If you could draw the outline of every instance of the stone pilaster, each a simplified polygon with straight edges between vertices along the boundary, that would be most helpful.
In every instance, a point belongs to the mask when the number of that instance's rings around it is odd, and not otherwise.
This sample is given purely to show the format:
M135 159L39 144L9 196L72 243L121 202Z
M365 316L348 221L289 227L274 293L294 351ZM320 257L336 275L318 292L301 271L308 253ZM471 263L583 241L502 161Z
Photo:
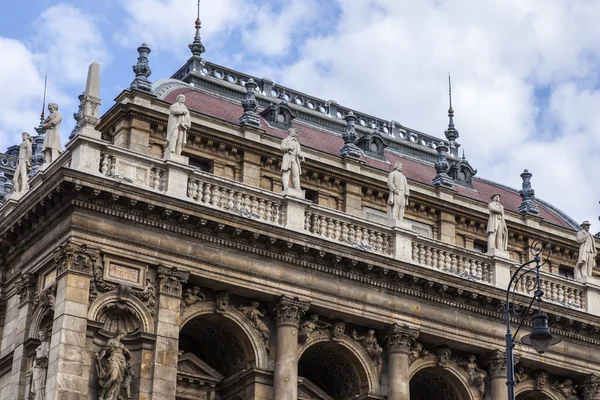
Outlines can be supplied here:
M60 246L54 253L54 259L57 271L54 316L48 363L48 371L46 387L46 400L73 399L83 399L87 397L89 373L85 367L90 365L89 360L90 355L86 345L87 314L89 305L89 293L92 269L94 264L98 262L99 252L88 248L84 245L67 243Z
M487 363L488 365L488 372L490 380L491 400L505 400L508 395L508 390L506 382L507 380L507 375L506 352L496 349L490 356Z
M584 400L600 400L600 378L598 375L590 374L584 381L581 385Z
M420 332L405 325L394 324L386 336L386 341L388 352L388 400L410 400L410 380L409 371L410 361L409 354Z
M36 279L31 273L22 273L17 286L17 294L19 298L18 302L19 306L14 344L13 359L9 388L10 394L8 398L21 400L26 398L26 394L27 380L25 375L28 367L28 361L24 343L28 337L29 333L29 327L31 323L31 317L33 310L33 302L35 294L36 284Z
M309 304L298 300L298 298L291 298L286 296L282 296L275 309L277 330L276 337L276 352L274 378L274 398L280 400L297 400L298 363L297 353L298 349L298 330L301 316L309 309Z
M179 324L182 290L183 283L187 282L189 275L188 271L180 271L175 268L160 266L158 269L159 291L157 320L156 325L156 341L153 360L152 400L175 400L177 375Z

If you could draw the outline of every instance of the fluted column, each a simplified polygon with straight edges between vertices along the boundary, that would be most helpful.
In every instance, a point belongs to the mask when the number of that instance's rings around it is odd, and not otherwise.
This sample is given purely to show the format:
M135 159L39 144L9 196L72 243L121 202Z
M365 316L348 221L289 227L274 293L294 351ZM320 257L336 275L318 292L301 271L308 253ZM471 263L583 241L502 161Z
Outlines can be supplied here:
M297 400L298 363L298 331L300 319L309 307L308 303L299 301L298 298L294 298L282 296L275 309L277 330L276 335L276 351L274 377L274 398L278 400Z
M418 330L412 329L405 325L394 324L386 337L386 341L388 353L388 400L410 400L410 382L409 371L410 361L409 354L419 334Z

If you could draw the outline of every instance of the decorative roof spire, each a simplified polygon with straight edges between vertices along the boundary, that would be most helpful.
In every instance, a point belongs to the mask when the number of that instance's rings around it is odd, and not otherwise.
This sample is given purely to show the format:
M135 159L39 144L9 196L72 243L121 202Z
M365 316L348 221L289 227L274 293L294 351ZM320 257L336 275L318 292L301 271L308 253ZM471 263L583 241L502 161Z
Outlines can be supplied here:
M256 113L257 107L258 109L258 104L254 93L257 85L251 77L246 83L246 93L245 97L242 101L242 106L244 110L243 114L240 118L238 122L241 125L247 125L259 128L261 127L260 117Z
M452 107L451 86L451 78L449 73L448 77L449 89L449 106L448 113L449 121L448 128L445 132L446 137L452 145L459 136L459 132L455 129L455 125L453 119L454 115L454 111Z
M519 192L522 198L522 202L518 209L518 213L524 214L539 215L539 210L535 201L535 192L531 185L531 179L532 175L526 168L523 173L520 175L523 181L522 188Z
M346 131L341 135L343 136L344 144L340 152L340 157L345 158L347 157L352 158L359 159L361 155L360 150L355 143L356 139L356 134L355 125L356 117L351 110L345 117L347 124Z
M200 16L200 0L198 0L197 7L197 18L195 22L195 34L193 42L189 46L193 56L196 57L201 57L201 54L205 52L205 48L201 41L200 32L201 25Z
M437 159L435 163L435 168L437 173L432 182L433 185L438 187L440 186L448 188L454 188L454 182L447 173L449 169L449 164L447 160L447 153L449 149L448 145L442 141L440 141L436 148L438 154Z
M136 64L132 67L135 74L136 74L135 78L131 84L129 89L136 89L148 92L152 91L151 90L151 83L148 78L152 72L151 68L149 67L148 56L151 50L145 42L137 49L139 56Z
M42 127L43 124L45 119L45 101L46 97L47 81L47 73L45 76L44 83L43 100L42 109L40 117L40 122L39 126L35 129L38 134L39 135L43 135L45 131Z

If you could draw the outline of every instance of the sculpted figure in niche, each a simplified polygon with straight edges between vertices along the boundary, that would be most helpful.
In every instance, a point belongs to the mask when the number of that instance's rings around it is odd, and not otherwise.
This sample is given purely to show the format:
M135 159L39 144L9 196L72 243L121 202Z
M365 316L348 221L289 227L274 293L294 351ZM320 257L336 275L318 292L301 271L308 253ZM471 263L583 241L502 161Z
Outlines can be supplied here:
M288 128L288 137L282 140L280 149L283 153L283 158L281 167L282 175L282 184L284 192L289 187L297 190L301 190L300 184L301 166L300 166L304 159L298 139L298 131L294 128ZM290 184L290 178L291 180L291 187Z
M167 128L167 145L165 157L169 154L181 155L185 144L187 140L187 133L191 125L190 113L185 104L186 97L182 94L181 94L176 97L176 102L172 104L169 110L169 116Z
M592 271L595 266L597 251L595 247L594 239L593 235L589 232L590 224L587 220L580 225L582 229L577 234L576 240L580 246L578 260L574 272L575 279L588 276L592 277Z
M494 194L491 199L493 200L488 204L489 214L487 229L488 241L488 251L495 249L506 251L508 250L508 231L504 216L504 209L500 202L500 194Z
M461 364L470 377L471 384L477 388L481 393L484 393L485 387L485 380L487 373L477 365L476 359L476 355L469 355L467 361L461 363Z
M388 212L388 219L390 222L403 221L404 217L405 209L408 204L408 198L410 193L406 177L402 174L402 164L399 162L394 165L394 169L388 174L388 187L390 191L387 208Z
M239 309L245 316L251 320L254 326L260 333L266 346L268 346L270 335L270 331L268 327L261 319L266 315L258 310L259 302L254 300L250 306L240 306Z
M58 104L54 103L50 103L48 106L48 110L50 113L42 125L42 127L45 131L45 135L43 145L45 160L44 164L49 165L57 159L62 150L60 135L59 129L62 121L62 116L58 111Z
M352 336L355 340L360 342L367 352L375 364L379 375L381 374L382 367L383 363L382 353L382 349L379 345L375 336L375 330L369 329L366 335L359 336L355 329L352 332Z
M42 330L38 332L38 337L41 342L35 351L35 356L32 369L32 388L31 392L33 395L33 400L44 400L45 396L46 380L47 376L48 360L50 345L49 341L47 337L46 331Z
M331 325L325 322L318 320L319 316L316 314L312 314L307 321L304 321L300 326L298 336L300 342L305 342L312 333L316 330L323 330L329 328Z
M124 331L118 330L116 336L108 340L105 346L101 351L94 354L96 361L97 373L100 380L100 389L99 400L120 400L120 398L131 398L130 386L132 378L131 373L131 354L127 348L120 342L126 335Z
M24 193L29 189L28 178L29 171L31 170L32 144L32 139L29 133L23 131L22 136L22 142L19 147L19 151L18 162L13 179L14 191L17 193Z

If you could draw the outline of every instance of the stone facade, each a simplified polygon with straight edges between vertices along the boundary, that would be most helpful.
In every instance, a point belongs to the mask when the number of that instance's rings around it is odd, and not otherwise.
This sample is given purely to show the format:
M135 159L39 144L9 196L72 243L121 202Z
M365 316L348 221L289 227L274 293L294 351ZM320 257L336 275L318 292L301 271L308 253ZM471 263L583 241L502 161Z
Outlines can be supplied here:
M423 141L440 142L409 130L399 132L398 124L378 122L378 134L407 134L403 140L391 138L376 158L402 159L410 173L411 160L401 154L420 154L438 179L432 183L409 178L411 196L405 211L407 227L389 226L385 218L388 197L387 170L368 163L350 138L370 131L359 122L367 117L347 112L335 102L327 102L330 114L352 123L344 138L342 155L305 145L300 183L306 199L282 193L280 143L288 134L259 117L272 91L279 89L267 80L253 79L248 90L215 79L215 66L204 62L205 74L176 73L175 78L149 87L148 47L142 45L141 62L147 69L136 69L136 84L119 95L110 111L75 133L58 160L30 178L30 191L18 201L7 201L0 209L0 264L3 282L0 298L0 400L33 400L32 369L41 329L50 337L45 399L160 400L211 399L391 399L499 400L507 398L502 303L512 271L528 258L534 238L547 235L552 253L542 271L543 309L550 317L550 328L564 340L542 356L518 343L517 399L600 399L600 282L593 275L582 282L567 278L577 260L576 232L567 218L562 225L536 214L505 210L509 250L504 254L486 253L487 199L470 198L453 185L447 166L456 160L456 142L433 149ZM185 85L191 123L181 158L163 159L170 103ZM220 91L238 99L239 114L233 122L195 110ZM278 93L277 102L298 115L288 122L297 128L301 139L318 111L302 110L291 91ZM530 280L518 282L516 300L525 301L533 294ZM468 178L473 189L482 182Z

